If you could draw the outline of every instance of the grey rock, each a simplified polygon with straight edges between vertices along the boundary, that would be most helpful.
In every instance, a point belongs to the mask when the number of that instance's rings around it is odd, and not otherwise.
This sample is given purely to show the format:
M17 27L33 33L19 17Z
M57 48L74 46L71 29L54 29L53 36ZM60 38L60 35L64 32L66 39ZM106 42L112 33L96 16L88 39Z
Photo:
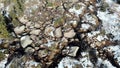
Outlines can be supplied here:
M24 24L23 26L18 27L17 26L14 30L16 34L20 34L20 33L24 32L25 28Z
M22 38L20 39L22 47L24 48L31 44L32 42L32 41L29 36L22 36L24 37L20 37Z
M40 28L41 27L40 24L36 23L35 22L35 26L34 24L35 28Z
M38 51L38 55L40 58L44 57L48 55L48 51L44 49L45 50L40 50Z
M60 27L56 29L55 32L55 36L59 38L62 37L62 32L61 27Z
M77 46L72 46L74 47L70 47L68 54L70 56L71 56L75 57L79 49L79 47Z
M30 54L34 52L36 50L31 47L27 47L25 50L25 52Z
M35 35L39 35L40 31L39 29L34 29L29 33Z
M71 38L73 38L76 34L73 29L67 32L64 32L64 37Z

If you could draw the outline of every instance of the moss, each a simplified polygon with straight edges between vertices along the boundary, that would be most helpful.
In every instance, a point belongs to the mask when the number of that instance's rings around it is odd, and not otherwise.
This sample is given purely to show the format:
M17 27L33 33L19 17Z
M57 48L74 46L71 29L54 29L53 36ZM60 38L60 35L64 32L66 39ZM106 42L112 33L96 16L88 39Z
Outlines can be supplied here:
M0 38L9 38L10 36L9 32L7 30L6 25L4 19L4 18L0 13Z
M59 19L55 20L54 25L54 27L58 27L63 25L64 23L64 17L60 17L62 18L57 18Z
M48 1L47 7L53 7L55 5L53 3L49 2Z
M15 3L10 7L10 12L9 13L13 20L12 21L15 27L16 26L20 25L19 21L15 18L17 18L23 16L24 10L24 1L26 0L8 0L10 1L5 1L6 4L7 4L6 2L8 2L8 4Z
M0 60L1 62L4 58L5 60L5 54L2 52L0 52Z

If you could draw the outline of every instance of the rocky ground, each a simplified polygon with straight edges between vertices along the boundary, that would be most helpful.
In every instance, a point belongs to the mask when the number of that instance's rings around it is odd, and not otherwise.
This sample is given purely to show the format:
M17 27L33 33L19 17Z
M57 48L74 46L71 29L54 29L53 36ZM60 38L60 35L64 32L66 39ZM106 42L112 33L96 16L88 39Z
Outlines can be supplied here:
M118 0L0 0L0 54L0 68L120 68L120 1Z

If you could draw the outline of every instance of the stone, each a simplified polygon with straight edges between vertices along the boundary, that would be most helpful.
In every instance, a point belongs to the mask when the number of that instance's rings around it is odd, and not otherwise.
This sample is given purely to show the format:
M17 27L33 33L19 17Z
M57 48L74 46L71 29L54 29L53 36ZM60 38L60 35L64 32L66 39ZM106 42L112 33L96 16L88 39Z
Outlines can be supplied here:
M36 35L30 35L30 37L32 40L36 40Z
M23 26L18 27L17 26L14 30L16 34L20 34L20 33L24 32L25 28L24 24Z
M34 27L36 28L40 28L41 27L40 24L36 23L35 23Z
M26 24L27 21L28 23L28 21L25 15L22 17L18 19L20 20L22 24Z
M45 29L44 34L45 32L45 35L54 37L54 33L52 32L56 29L55 28L51 26L47 26Z
M70 47L68 54L70 56L71 56L75 57L79 49L79 47L77 46L72 46L74 47Z
M55 36L59 38L62 37L62 32L61 27L60 27L56 29L55 32Z
M64 32L64 37L71 38L73 38L76 34L73 29L67 32Z
M39 35L40 31L39 29L34 29L29 33L35 35Z
M32 22L26 22L26 26L29 27L31 26Z
M39 50L38 52L38 56L41 58L46 57L48 55L48 51L44 49L45 50Z
M20 39L22 47L24 48L31 44L33 42L30 38L29 36L22 36L24 37L20 37L22 38Z
M75 28L77 27L78 23L77 21L70 21L71 25Z
M27 47L25 50L25 52L30 54L34 52L36 50L31 47Z

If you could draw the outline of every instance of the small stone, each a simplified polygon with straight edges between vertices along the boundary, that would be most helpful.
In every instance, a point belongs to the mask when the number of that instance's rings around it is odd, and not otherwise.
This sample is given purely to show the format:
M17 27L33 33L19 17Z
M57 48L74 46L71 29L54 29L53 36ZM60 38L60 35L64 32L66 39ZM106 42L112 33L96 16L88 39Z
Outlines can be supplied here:
M25 50L26 53L30 53L29 54L34 52L36 50L31 47L27 47Z
M74 28L77 27L78 23L77 21L70 21L71 24Z
M32 22L26 22L26 26L28 27L31 26Z
M30 37L32 40L36 40L36 35L30 35Z
M39 35L40 31L39 29L34 29L29 33L35 35Z
M27 21L28 23L28 21L25 17L27 16L24 16L18 19L20 20L22 24L26 24Z
M70 47L68 55L71 56L75 57L79 49L79 47L77 46L72 46L74 47Z
M22 38L20 39L22 47L24 48L31 44L32 42L32 41L29 36L22 36L24 37L20 37Z
M35 28L40 28L41 27L40 24L36 23L35 22L35 26L34 24Z
M55 36L59 38L62 37L62 32L61 27L60 27L56 29L55 32Z
M16 34L20 34L20 33L24 32L25 28L24 24L23 26L18 27L17 26L14 30Z
M53 31L55 30L54 27L50 26L47 26L45 29L44 34L45 32L45 35L54 37L54 35Z
M48 51L44 49L45 50L40 50L38 51L38 55L40 58L45 57L48 55Z
M76 34L73 29L69 31L64 33L64 37L71 38L73 38Z

